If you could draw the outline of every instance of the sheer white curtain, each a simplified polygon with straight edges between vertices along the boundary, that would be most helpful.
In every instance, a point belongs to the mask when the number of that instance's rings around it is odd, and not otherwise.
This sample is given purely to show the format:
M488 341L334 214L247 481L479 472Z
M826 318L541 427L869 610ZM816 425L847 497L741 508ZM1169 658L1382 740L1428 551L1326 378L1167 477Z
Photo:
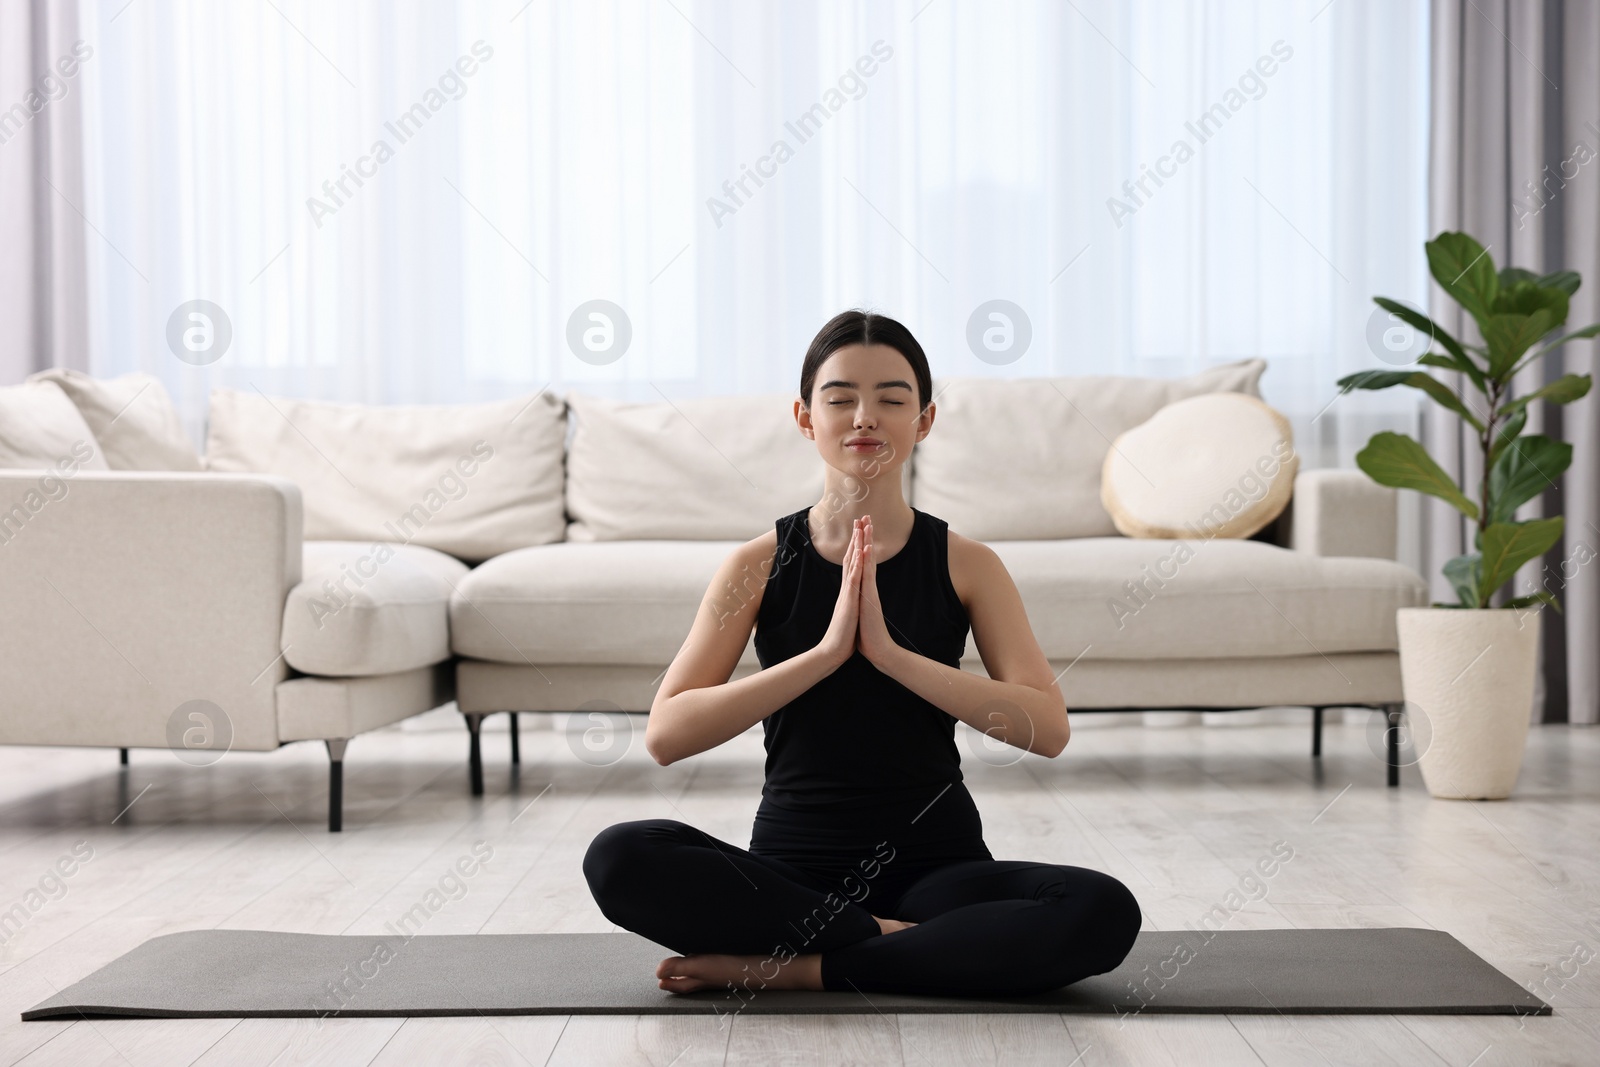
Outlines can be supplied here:
M1428 5L1377 0L1144 0L755 3L702 0L429 4L242 0L230 3L85 1L81 20L97 51L84 73L94 373L146 369L162 375L198 440L210 385L376 403L452 402L571 387L642 400L796 388L803 348L826 318L847 306L870 306L906 321L927 348L936 375L1180 374L1214 362L1260 355L1271 361L1263 392L1291 418L1306 466L1343 465L1377 428L1413 429L1415 401L1398 390L1334 398L1339 375L1381 364L1367 337L1373 293L1425 304ZM174 356L167 338L173 310L196 298L216 303L232 328L228 350L199 367ZM1030 347L1008 363L979 358L966 342L973 311L995 298L1019 305L1032 327ZM589 300L621 306L632 336L621 359L580 358L567 343L569 317Z

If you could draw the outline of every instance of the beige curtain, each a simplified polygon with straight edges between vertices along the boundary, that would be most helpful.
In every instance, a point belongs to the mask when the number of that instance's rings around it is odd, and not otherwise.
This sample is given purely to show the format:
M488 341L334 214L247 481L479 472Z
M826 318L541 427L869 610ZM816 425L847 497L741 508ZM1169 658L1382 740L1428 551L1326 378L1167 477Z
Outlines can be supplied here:
M81 54L87 49L93 62L93 41L78 45L77 3L38 0L5 0L0 3L0 385L14 384L36 370L60 365L88 371L85 239L90 230L86 224L81 146Z
M1430 160L1430 233L1461 229L1487 245L1497 267L1516 266L1539 271L1577 270L1584 280L1570 307L1568 329L1600 320L1600 63L1600 4L1593 0L1432 0L1432 110ZM1531 713L1535 721L1600 722L1600 396L1592 394L1566 407L1541 403L1530 409L1527 429L1573 444L1573 464L1558 482L1518 511L1518 519L1564 514L1564 537L1542 561L1530 561L1517 576L1514 594L1501 592L1498 601L1546 588L1560 599L1564 613L1543 609L1540 684ZM1423 558L1435 600L1455 601L1439 569L1451 557L1471 549L1471 531L1459 512L1430 497L1423 508ZM1424 444L1447 470L1475 485L1482 472L1474 440L1457 419L1433 407L1424 418ZM1596 373L1596 341L1577 341L1521 371L1513 383L1513 395L1523 395L1565 373ZM1435 283L1429 311L1443 328L1478 343L1476 328Z

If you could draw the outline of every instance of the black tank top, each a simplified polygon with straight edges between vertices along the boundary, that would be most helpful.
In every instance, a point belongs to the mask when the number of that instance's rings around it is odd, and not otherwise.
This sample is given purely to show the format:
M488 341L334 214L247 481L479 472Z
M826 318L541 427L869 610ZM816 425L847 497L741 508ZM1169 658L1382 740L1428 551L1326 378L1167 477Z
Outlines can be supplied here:
M965 795L954 732L957 719L878 670L858 650L844 665L764 720L765 768L764 799L788 809L822 810L930 799L947 786ZM969 628L969 618L949 578L947 522L914 508L914 527L905 548L877 564L875 578L889 632L899 644L941 663L958 668ZM810 541L807 507L776 520L777 547L758 615L755 646L763 670L818 645L828 629L843 581L843 567L822 557Z

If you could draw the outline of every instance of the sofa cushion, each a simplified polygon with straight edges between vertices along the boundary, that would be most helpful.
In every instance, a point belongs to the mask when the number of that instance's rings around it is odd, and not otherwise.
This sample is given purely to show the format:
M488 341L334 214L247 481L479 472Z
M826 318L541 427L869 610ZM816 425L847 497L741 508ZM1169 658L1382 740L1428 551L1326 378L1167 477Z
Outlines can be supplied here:
M469 571L463 563L441 552L418 545L340 541L306 541L303 547L303 579L289 592L284 611L281 646L288 664L302 673L324 676L356 676L377 675L427 666L449 658L448 608L453 589Z
M1410 568L1388 559L1313 556L1260 541L1221 538L1170 540L1099 538L997 542L991 545L1017 584L1035 634L1050 658L1143 659L1269 657L1398 649L1395 609L1428 603L1428 584Z
M716 568L740 542L666 539L595 543L567 542L509 552L479 565L459 584L450 606L452 648L460 655L508 663L622 664L668 664L684 642ZM729 611L738 611L741 602L729 592ZM753 658L753 644L745 653Z
M1101 468L1112 441L1121 433L1147 420L1165 405L1190 396L1227 391L1257 395L1266 360L1257 358L1219 365L1182 378L1096 376L1006 379L959 377L935 379L936 412L933 428L913 453L911 504L947 520L960 533L985 541L1114 536L1117 527L1100 500Z
M509 550L564 539L563 446L567 430L564 404L548 392L485 404L377 406L268 397L250 392L219 388L212 390L206 456L208 469L279 474L299 484L304 499L305 539L399 542L430 547L468 561L482 560Z
M57 383L48 381L28 381L14 386L0 387L0 468L55 469L65 472L69 468L91 470L109 470L98 441L75 405Z
M1229 539L1172 541L1107 537L996 542L993 546L1020 589L1033 630L1050 659L1069 662L1082 654L1095 659L1268 657L1396 649L1395 609L1427 603L1427 584L1410 569L1390 560L1317 557L1258 541ZM680 649L715 569L737 543L660 541L546 545L503 555L476 568L459 584L451 605L452 647L460 655L504 663L668 664ZM728 613L741 611L747 602L731 589L724 600ZM754 661L752 641L741 661ZM970 635L967 658L977 658Z
M1236 393L1219 392L1190 397L1165 406L1148 420L1118 436L1106 454L1102 470L1101 499L1120 533L1133 538L1249 538L1282 513L1290 498L1299 461L1288 420L1257 397Z
M70 368L55 368L31 374L27 381L53 381L69 396L98 441L111 470L164 470L201 471L200 458L183 427L180 416L160 379L149 373L134 372L103 380Z
M798 392L708 397L656 402L626 402L576 393L566 396L575 424L567 459L567 540L575 542L663 539L746 541L771 529L775 517L817 502L822 497L825 466L815 443L801 435L792 413ZM910 495L910 462L901 466L903 494Z

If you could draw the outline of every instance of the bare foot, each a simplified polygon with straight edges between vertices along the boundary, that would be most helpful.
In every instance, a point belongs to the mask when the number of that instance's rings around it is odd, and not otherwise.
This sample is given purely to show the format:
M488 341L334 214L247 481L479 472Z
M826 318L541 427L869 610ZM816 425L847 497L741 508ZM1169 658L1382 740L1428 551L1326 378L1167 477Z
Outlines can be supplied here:
M780 960L772 956L708 954L667 957L657 967L658 987L678 994L707 989L742 989L754 992L764 989L789 989L822 990L820 954L799 955L787 960Z
M886 919L874 916L873 917L879 923L882 934L887 934L910 928L919 924L891 919Z

